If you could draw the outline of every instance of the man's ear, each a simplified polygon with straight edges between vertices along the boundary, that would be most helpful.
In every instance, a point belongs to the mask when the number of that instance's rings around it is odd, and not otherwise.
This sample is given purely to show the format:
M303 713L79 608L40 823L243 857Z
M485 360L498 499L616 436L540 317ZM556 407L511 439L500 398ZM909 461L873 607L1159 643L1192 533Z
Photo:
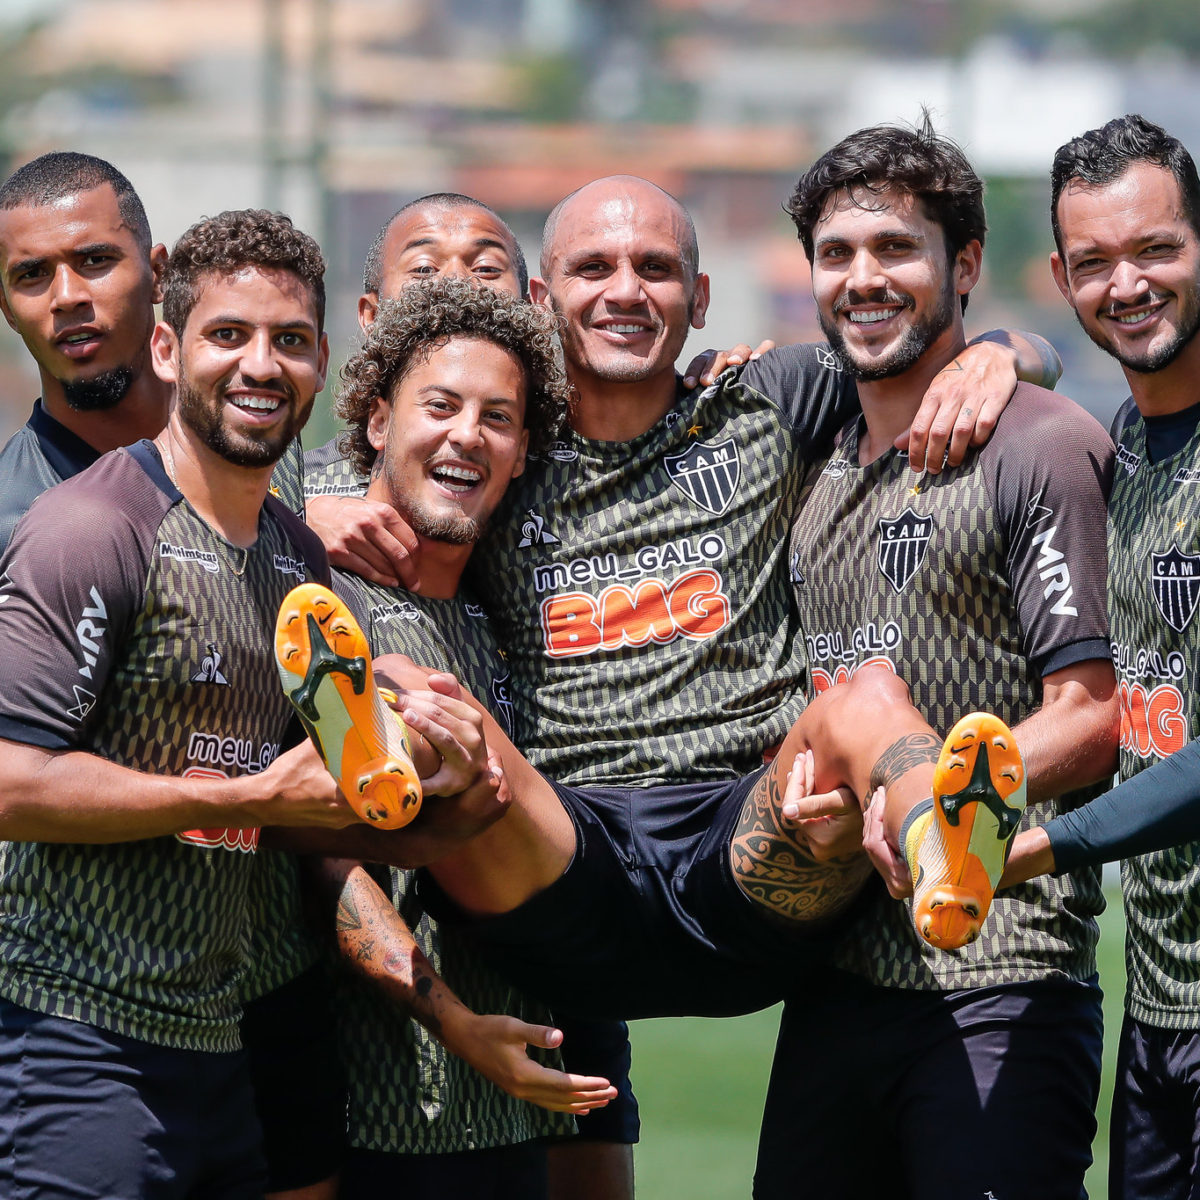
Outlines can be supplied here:
M382 453L386 445L392 411L392 405L377 395L372 401L367 423L366 432L368 441L377 453Z
M548 308L551 307L548 288L544 280L539 277L531 277L529 281L529 295L531 303L540 305Z
M696 276L690 314L690 323L693 328L700 329L705 326L705 319L710 301L710 284L709 275L699 272Z
M165 382L178 384L179 347L178 338L173 328L164 321L159 321L152 332L150 348L152 365L156 375Z
M954 270L956 291L958 295L966 295L975 287L979 280L982 268L982 243L977 239L972 239L955 255Z
M358 302L358 320L360 328L364 336L368 334L371 326L376 318L378 310L379 298L377 292L366 292L361 295Z
M1053 278L1060 292L1066 301L1074 307L1071 296L1069 280L1066 267L1059 253L1055 251L1050 254L1050 266Z
M168 251L164 244L158 242L151 249L149 258L153 281L152 304L161 304L163 300L163 279L168 257Z

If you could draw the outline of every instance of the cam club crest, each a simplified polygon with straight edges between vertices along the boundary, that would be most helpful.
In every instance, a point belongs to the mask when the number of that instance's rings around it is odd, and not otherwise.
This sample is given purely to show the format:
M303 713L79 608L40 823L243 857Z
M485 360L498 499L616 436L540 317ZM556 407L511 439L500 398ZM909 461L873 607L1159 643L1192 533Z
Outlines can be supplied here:
M498 716L507 734L512 737L514 733L513 706L510 689L511 674L506 671L502 677L493 677L491 684L491 697L493 710Z
M1173 546L1167 554L1151 554L1152 589L1156 606L1167 624L1178 632L1183 632L1194 616L1200 599L1200 554L1186 554Z
M880 569L897 593L901 592L922 564L934 529L933 516L920 516L909 507L897 517L890 520L881 518L879 522L878 559Z
M716 444L693 443L684 454L665 456L666 469L671 480L691 501L712 514L719 516L724 515L733 499L740 481L740 460L735 442L731 439Z

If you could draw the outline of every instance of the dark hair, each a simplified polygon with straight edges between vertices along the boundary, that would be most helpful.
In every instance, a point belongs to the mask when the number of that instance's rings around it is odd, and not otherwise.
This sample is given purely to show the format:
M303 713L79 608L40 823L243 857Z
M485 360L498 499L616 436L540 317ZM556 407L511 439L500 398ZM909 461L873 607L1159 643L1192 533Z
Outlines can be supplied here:
M109 184L114 191L120 216L133 233L140 248L148 254L151 246L150 226L142 203L128 179L106 160L87 154L68 151L57 151L42 155L19 168L0 187L0 210L10 210L24 206L42 207L69 196Z
M324 277L325 264L319 247L313 238L295 228L289 217L261 209L230 210L197 222L180 237L171 251L164 276L163 318L180 336L197 298L199 280L210 272L227 277L247 267L271 268L290 271L308 286L315 304L318 330L323 328L325 305Z
M529 432L529 454L539 454L551 445L567 413L568 387L556 353L557 320L550 311L497 290L452 277L439 277L405 286L397 297L382 302L362 348L348 360L341 372L342 385L335 411L349 426L341 436L340 447L361 474L369 474L378 454L366 435L373 400L378 397L388 398L414 365L457 336L488 341L511 352L522 364L526 382L525 427Z
M379 294L383 277L382 252L388 233L396 221L415 208L428 206L451 210L468 207L478 209L492 216L508 237L522 297L528 293L528 271L525 257L514 233L504 220L489 206L471 197L457 193L434 193L417 198L401 207L382 227L369 249L364 263L363 280L364 292Z
M1178 183L1186 217L1193 230L1200 234L1200 180L1192 157L1180 141L1139 114L1129 114L1109 121L1102 127L1088 131L1061 146L1055 153L1051 174L1051 223L1057 249L1062 253L1062 237L1057 208L1062 191L1075 178L1095 188L1116 182L1134 163L1145 162L1169 171Z
M926 216L941 227L949 255L952 259L973 240L983 244L987 228L983 199L984 185L957 144L934 131L928 112L923 112L920 126L911 128L882 124L852 133L821 157L801 178L784 209L792 216L810 264L814 257L814 229L834 193L862 190L876 195L894 189L912 195L919 201Z

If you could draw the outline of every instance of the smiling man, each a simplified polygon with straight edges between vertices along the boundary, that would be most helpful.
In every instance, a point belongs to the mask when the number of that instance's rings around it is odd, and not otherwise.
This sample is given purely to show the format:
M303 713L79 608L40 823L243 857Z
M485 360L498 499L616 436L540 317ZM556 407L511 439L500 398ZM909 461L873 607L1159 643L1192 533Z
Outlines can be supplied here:
M1116 743L1116 699L1104 604L1104 514L1113 450L1103 430L1070 400L1020 385L989 443L956 468L915 479L893 441L913 417L929 379L954 359L964 345L963 308L979 277L986 228L980 180L955 144L938 136L927 121L916 130L881 125L852 134L828 152L801 178L789 206L813 269L813 291L823 329L844 369L857 379L863 414L843 427L834 451L810 471L792 539L795 592L816 691L858 672L895 671L909 683L916 708L943 734L964 710L990 709L1012 726L1025 760L1029 801L1024 822L1039 823L1080 801L1076 790L1111 772ZM856 1197L1079 1196L1090 1153L1099 1076L1100 998L1094 979L1095 915L1103 905L1096 873L1086 871L998 897L977 941L951 954L923 942L904 903L880 896L836 956L847 974L827 998L791 997L782 1026L759 1162L756 1196L783 1197L797 1176L818 1196ZM795 1113L813 1093L822 1097L799 1143L793 1134ZM878 1153L861 1155L862 1125L874 1130ZM907 813L891 809L892 837Z
M1057 150L1052 171L1052 222L1057 248L1051 260L1055 280L1089 337L1120 363L1132 394L1113 421L1119 461L1110 502L1108 599L1122 710L1119 789L1017 839L1006 879L1122 858L1127 988L1112 1112L1109 1193L1116 1200L1146 1197L1180 1200L1196 1192L1200 1118L1195 1081L1200 1059L1200 984L1195 926L1200 880L1200 695L1196 682L1200 545L1196 483L1200 476L1200 336L1200 181L1193 158L1177 138L1133 113L1082 134Z
M165 322L155 327L150 348L155 371L180 397L159 438L114 453L40 497L20 525L5 556L0 631L9 679L0 706L0 791L4 795L0 879L3 969L0 973L0 1169L8 1195L39 1187L57 1194L113 1197L258 1196L264 1184L257 1121L238 1032L248 904L259 825L343 826L352 816L308 743L279 756L290 716L270 655L270 618L298 576L320 579L328 572L317 540L267 492L275 460L303 422L323 381L328 353L322 326L324 264L315 243L274 214L243 212L204 221L182 237L166 270Z

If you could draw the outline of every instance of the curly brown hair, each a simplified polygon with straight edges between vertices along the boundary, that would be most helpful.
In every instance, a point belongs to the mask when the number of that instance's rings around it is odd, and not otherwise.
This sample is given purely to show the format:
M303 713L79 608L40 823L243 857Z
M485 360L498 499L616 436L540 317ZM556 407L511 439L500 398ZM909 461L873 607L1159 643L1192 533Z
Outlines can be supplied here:
M510 351L522 365L526 384L525 427L529 433L529 455L541 454L552 444L566 416L569 390L557 353L557 318L548 310L494 289L452 277L442 277L407 285L396 298L382 302L364 345L343 366L336 412L348 424L338 443L360 474L369 475L378 453L368 440L367 428L373 401L379 396L390 400L395 388L413 367L455 337L479 338Z
M163 318L180 336L197 299L199 279L210 273L227 276L249 267L286 270L297 276L311 291L316 310L318 330L322 329L325 309L324 260L316 240L296 228L288 216L259 209L229 210L199 221L182 234L171 251L164 275Z

